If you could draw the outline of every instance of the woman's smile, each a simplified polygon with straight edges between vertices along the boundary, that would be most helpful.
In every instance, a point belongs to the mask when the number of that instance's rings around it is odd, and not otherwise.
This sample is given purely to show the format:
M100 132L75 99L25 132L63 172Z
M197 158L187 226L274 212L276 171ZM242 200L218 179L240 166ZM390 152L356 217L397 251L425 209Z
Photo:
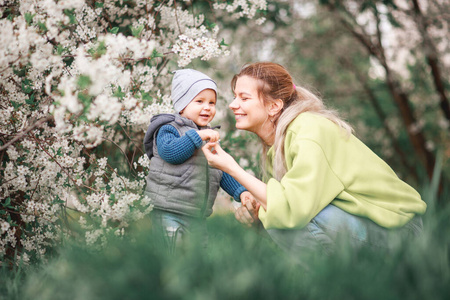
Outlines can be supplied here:
M235 118L236 120L246 117L246 114L236 114L235 112Z

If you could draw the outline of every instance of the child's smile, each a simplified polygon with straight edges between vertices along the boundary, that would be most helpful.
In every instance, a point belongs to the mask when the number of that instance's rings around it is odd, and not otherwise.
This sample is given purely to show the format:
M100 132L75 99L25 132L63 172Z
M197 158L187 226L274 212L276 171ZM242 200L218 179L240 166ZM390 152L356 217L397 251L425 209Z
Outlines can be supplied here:
M215 104L216 106L216 94L214 90L210 89L205 89L198 94L180 113L180 115L193 121L199 126L207 126L211 122L215 115L216 111Z

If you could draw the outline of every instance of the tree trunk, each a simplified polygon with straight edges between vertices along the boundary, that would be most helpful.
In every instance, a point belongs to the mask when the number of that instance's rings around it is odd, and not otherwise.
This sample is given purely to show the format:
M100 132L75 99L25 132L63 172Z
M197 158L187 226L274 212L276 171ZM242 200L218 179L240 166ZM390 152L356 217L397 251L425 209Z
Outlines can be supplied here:
M435 161L435 157L426 147L426 140L423 134L423 131L419 128L415 129L417 123L412 109L409 103L408 95L398 87L398 85L391 77L387 72L386 84L387 84L392 96L398 107L400 111L401 117L406 129L410 140L413 146L416 153L422 162L429 178L432 178Z
M419 31L422 36L423 46L428 65L430 66L434 85L437 92L440 98L440 107L446 119L450 122L450 107L443 80L438 57L438 52L434 43L428 32L428 22L422 12L417 0L413 0L413 9L415 16L416 21Z
M381 37L382 33L377 24L377 37L378 41L376 43L371 40L370 35L366 33L362 27L358 27L355 16L348 11L341 5L338 6L333 3L326 3L327 8L336 15L347 30L367 49L368 53L378 60L385 70L386 74L386 83L394 101L399 109L401 118L407 132L410 141L417 156L423 165L429 178L432 178L435 160L434 155L426 147L426 140L421 129L417 127L417 122L410 104L408 94L402 90L400 85L393 75L391 69L385 56ZM379 20L378 11L374 10L374 16ZM348 20L350 19L352 23Z

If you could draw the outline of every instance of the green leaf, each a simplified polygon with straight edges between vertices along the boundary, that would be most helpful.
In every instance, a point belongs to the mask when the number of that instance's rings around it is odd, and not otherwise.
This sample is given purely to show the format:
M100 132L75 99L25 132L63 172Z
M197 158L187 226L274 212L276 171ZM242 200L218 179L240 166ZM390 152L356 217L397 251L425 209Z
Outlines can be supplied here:
M75 13L74 14L75 9L64 9L64 14L68 16L70 21L70 24L77 24L77 22L76 18Z
M35 94L33 93L30 97L30 98L26 100L26 103L30 105L34 105L37 103L33 100L35 99Z
M78 98L84 105L86 110L87 109L89 108L92 101L92 96L89 95L84 93L78 93ZM82 117L81 115L80 118Z
M9 207L9 206L11 202L11 198L9 196L7 199L6 197L5 203L2 205L5 207Z
M113 34L117 34L119 31L119 27L114 27L110 29L109 28L109 32Z
M20 77L25 77L27 72L26 68L25 67L18 69L17 70L14 66L14 73Z
M58 44L56 50L57 50L57 54L60 55L64 52L65 49L62 45Z
M208 20L205 21L205 25L208 29L212 29L217 26L217 24Z
M46 23L43 23L39 21L38 24L39 29L45 32L49 31L48 30L45 24Z
M107 51L107 49L104 41L101 41L97 46L97 48L93 49L91 49L91 51L88 52L91 53L94 59L98 58L105 54Z
M16 110L23 105L23 103L19 103L14 101L11 101L11 103L15 110Z
M31 81L27 79L24 79L21 84L22 88L22 91L27 94L31 93L33 90L30 85L31 85Z
M123 98L125 95L124 91L123 93L121 88L119 85L117 89L114 93L113 96L118 98L123 99Z
M229 46L229 45L225 43L224 39L222 37L222 39L219 45L222 46Z
M95 6L98 8L103 8L104 4L105 3L99 2L95 2Z
M143 92L145 93L141 93L142 99L147 101L151 102L153 101L153 97L151 97L149 93Z
M140 25L140 26L134 28L130 26L131 28L132 34L133 36L138 38L141 34L144 28L144 25Z
M92 84L92 82L89 76L84 75L80 75L77 82L77 86L82 90L86 89L88 87Z
M87 122L89 121L86 115L84 114L83 114L78 117L78 120L83 122ZM90 105L90 103L87 103L85 107L84 108L83 113L87 113L89 109ZM87 136L86 131L85 133L84 131L83 136Z
M32 14L28 12L24 14L26 15L24 16L27 24L28 25L30 26L35 15L36 14Z
M155 48L152 52L151 56L152 60L154 58L160 57L164 57L165 56L161 53L159 53Z

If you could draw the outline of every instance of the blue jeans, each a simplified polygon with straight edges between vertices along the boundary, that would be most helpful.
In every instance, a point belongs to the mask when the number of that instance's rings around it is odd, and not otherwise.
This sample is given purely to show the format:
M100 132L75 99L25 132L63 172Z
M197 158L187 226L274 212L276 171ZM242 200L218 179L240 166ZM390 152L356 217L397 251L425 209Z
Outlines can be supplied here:
M155 209L150 212L150 216L153 230L155 230L157 234L162 234L169 252L174 253L179 246L184 243L188 235L194 234L200 236L202 243L206 243L207 237L206 223L205 219L192 217L161 210Z
M306 227L299 229L268 229L267 232L278 245L292 255L297 256L303 253L316 253L321 250L326 254L330 254L335 251L338 242L342 242L349 243L353 248L367 247L378 250L391 250L405 239L419 235L423 229L422 220L419 216L415 216L411 221L401 228L395 229L387 229L380 226L369 219L350 214L331 204L326 207L314 218L310 222Z

